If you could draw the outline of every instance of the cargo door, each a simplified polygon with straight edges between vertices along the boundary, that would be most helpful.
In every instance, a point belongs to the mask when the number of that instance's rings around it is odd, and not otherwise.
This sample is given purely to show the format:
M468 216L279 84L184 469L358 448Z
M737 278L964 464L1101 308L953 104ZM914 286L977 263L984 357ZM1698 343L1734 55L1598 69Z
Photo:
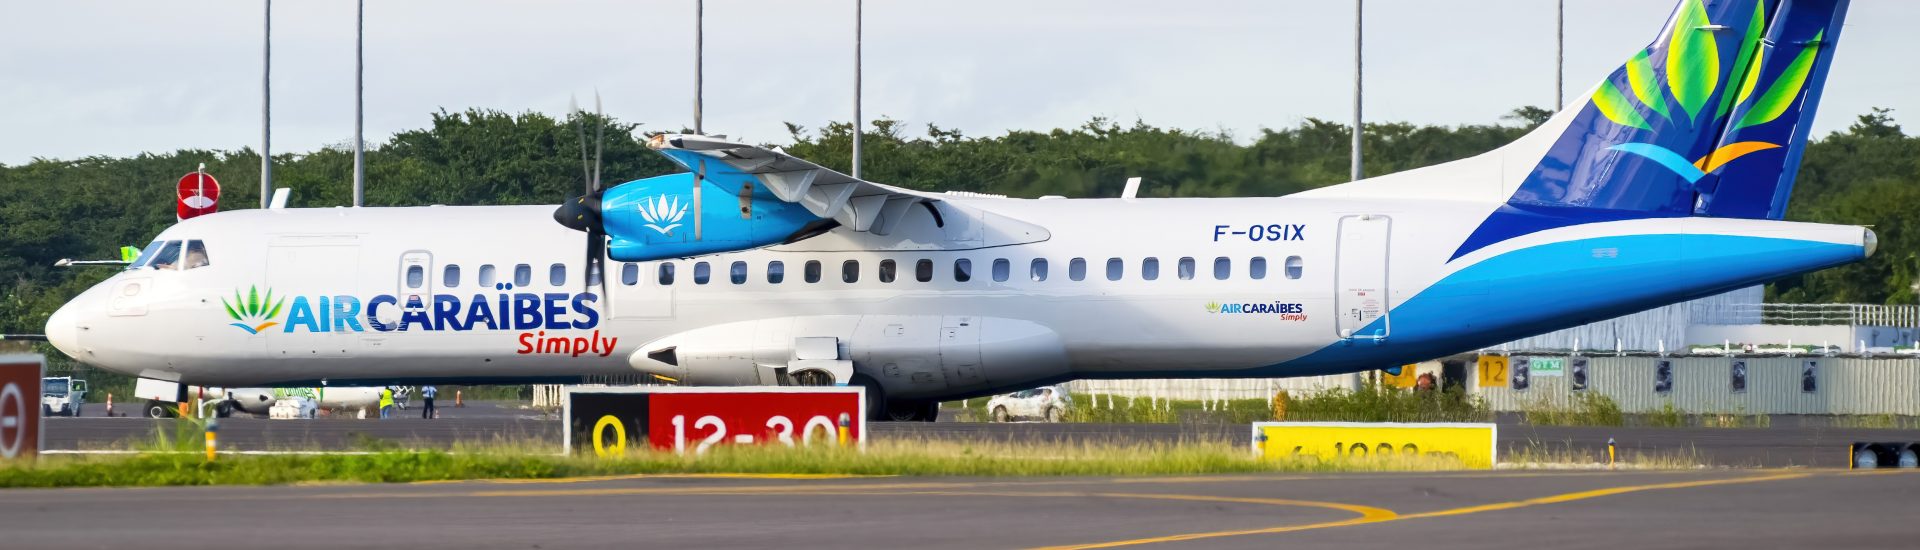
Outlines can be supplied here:
M1349 340L1383 341L1390 333L1388 285L1391 219L1380 215L1353 215L1341 218L1336 246L1335 297L1335 310L1338 314L1336 328L1338 337Z

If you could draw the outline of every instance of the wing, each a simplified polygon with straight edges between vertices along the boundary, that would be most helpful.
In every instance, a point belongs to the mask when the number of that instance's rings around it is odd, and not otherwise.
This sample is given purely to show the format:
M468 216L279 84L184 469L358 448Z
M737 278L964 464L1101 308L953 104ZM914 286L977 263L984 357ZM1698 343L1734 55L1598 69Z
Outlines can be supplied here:
M861 180L784 153L758 146L731 142L718 137L684 134L661 134L650 138L648 146L705 178L727 187L734 187L746 181L756 183L782 201L799 204L819 217L833 219L852 230L888 235L914 204L944 202L941 195L905 189ZM946 207L966 209L947 202Z

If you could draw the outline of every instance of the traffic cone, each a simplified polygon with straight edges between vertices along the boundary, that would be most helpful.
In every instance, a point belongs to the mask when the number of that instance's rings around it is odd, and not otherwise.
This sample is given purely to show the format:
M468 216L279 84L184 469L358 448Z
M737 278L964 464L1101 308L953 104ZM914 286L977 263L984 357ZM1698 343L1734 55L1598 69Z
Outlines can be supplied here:
M113 406L113 398L111 393L108 393L106 399L106 417L114 417Z
M462 408L464 407L462 399L462 390L456 390L456 399L455 408Z

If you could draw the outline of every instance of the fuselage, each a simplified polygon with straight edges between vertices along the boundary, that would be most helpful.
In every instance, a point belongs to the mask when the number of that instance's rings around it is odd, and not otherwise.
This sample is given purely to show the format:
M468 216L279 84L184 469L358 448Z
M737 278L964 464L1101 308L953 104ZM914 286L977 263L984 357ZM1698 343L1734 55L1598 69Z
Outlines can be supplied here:
M614 381L656 376L688 384L764 384L800 337L838 337L842 357L897 397L940 398L982 394L1071 378L1292 376L1384 368L1661 305L1860 258L1870 237L1858 227L1704 218L1663 218L1584 224L1528 234L1453 258L1459 244L1494 204L1425 200L1294 197L1215 199L954 199L989 214L978 220L937 219L930 211L910 218L890 237L839 229L795 243L691 258L639 263L609 262L605 287L585 281L585 236L551 223L552 206L341 208L231 211L188 220L163 232L156 241L202 241L208 263L189 270L135 266L88 291L54 316L48 331L63 350L88 363L138 376L207 385L276 386ZM677 348L684 360L661 362L659 350Z

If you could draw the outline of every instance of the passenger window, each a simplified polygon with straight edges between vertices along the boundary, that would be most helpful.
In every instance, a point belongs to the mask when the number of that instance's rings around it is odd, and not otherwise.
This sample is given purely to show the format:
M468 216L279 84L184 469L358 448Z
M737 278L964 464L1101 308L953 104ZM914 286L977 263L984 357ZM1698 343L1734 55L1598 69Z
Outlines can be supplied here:
M204 244L199 240L187 240L186 255L183 263L182 270L189 270L209 265L209 259Z
M816 260L809 260L804 266L804 280L808 283L817 283L821 280L822 272L822 267L820 262Z
M1177 267L1177 277L1182 280L1190 280L1194 278L1196 271L1196 264L1194 258L1190 257L1183 257L1178 260Z
M857 260L847 260L843 262L842 274L843 282L851 284L859 281L859 264Z
M954 278L956 282L968 282L971 278L971 263L969 259L963 258L955 260L954 266Z
M697 262L694 266L693 280L696 285L705 285L710 281L711 271L710 263L704 262Z
M1297 256L1290 256L1285 261L1285 274L1288 279L1300 279L1303 274L1303 263L1301 257Z
M1046 280L1048 275L1048 265L1047 260L1040 258L1036 258L1031 261L1030 276L1031 280L1035 282L1042 282Z
M1073 281L1083 281L1086 274L1086 264L1084 258L1074 258L1070 261L1069 268L1069 278Z
M639 265L634 263L624 263L621 269L621 283L626 286L634 286L638 284L639 276Z
M179 258L181 245L181 241L167 241L155 256L151 260L148 265L154 269L163 270L172 270L177 269L176 265Z
M1110 258L1106 265L1106 276L1109 281L1117 281L1123 278L1124 274L1124 264L1122 259L1118 258Z
M530 286L531 282L531 267L527 264L518 264L515 268L513 285L523 287Z
M424 270L423 266L417 265L409 265L406 274L406 284L409 289L420 289L424 284Z
M934 265L931 259L921 259L916 262L915 271L916 280L920 282L928 282L933 278Z
M556 287L563 287L566 283L566 265L557 263L551 265L549 271L549 277L550 285Z
M1150 281L1158 279L1159 264L1158 259L1153 257L1144 258L1141 265L1141 275L1142 279Z
M1249 278L1257 280L1264 279L1267 269L1267 263L1265 257L1255 257L1250 260L1248 274Z
M676 267L674 263L670 262L661 262L658 268L658 281L660 286L669 286L674 284Z
M1217 257L1214 263L1214 277L1218 280L1227 280L1231 275L1231 259L1224 257Z
M1006 282L1010 277L1010 261L1003 258L994 260L992 267L992 277L995 282Z
M784 263L780 261L772 261L768 263L767 278L769 284L778 284L783 282L784 278Z
M735 261L730 266L730 279L732 283L737 285L745 283L748 277L748 267L745 261Z
M443 281L442 285L447 288L458 288L460 280L460 268L456 265L450 264L444 267L443 274Z
M896 281L897 271L897 265L895 261L891 259L881 260L878 270L879 276L879 281L883 283L890 283Z
M491 286L496 286L499 282L495 266L491 264L483 264L479 269L479 284L484 287Z

